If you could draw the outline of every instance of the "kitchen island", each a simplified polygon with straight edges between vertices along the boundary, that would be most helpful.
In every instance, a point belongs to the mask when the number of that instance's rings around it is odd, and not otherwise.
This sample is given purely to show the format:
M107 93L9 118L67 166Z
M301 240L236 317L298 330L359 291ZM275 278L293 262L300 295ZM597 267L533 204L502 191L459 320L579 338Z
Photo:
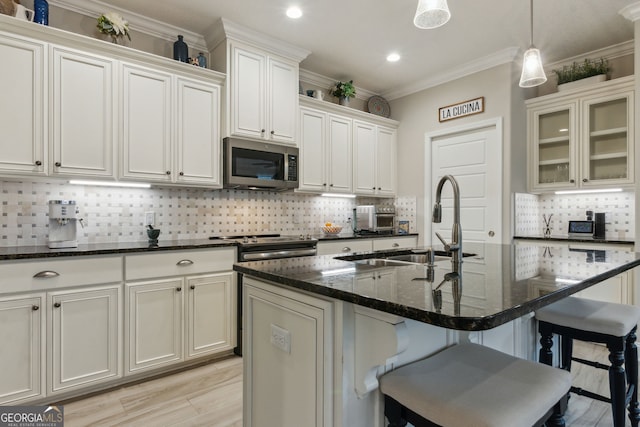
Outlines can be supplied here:
M574 267L560 275L538 274L549 259L544 247L519 242L518 245L464 244L468 255L457 273L447 258L438 258L431 270L425 265L390 261L388 257L410 253L405 250L314 257L236 264L234 270L244 275L245 385L245 425L383 426L381 396L377 389L377 377L394 368L426 356L460 341L470 341L489 346L516 356L535 360L537 339L533 311L632 269L640 264L639 254L608 249L594 254L573 250L553 251L554 261Z

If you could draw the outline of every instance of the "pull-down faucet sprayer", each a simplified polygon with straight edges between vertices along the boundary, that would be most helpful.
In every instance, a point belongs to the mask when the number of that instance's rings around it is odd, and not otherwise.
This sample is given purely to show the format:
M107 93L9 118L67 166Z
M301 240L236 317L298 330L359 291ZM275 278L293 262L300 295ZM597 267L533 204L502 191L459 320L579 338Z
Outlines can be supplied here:
M460 221L460 193L458 184L455 178L451 175L445 175L439 181L436 192L436 198L433 211L432 222L436 223L440 223L442 218L441 195L443 187L446 181L450 182L453 190L454 200L454 217L453 221L451 243L448 244L439 233L435 233L444 246L445 250L452 253L452 264L456 265L462 262L462 231Z

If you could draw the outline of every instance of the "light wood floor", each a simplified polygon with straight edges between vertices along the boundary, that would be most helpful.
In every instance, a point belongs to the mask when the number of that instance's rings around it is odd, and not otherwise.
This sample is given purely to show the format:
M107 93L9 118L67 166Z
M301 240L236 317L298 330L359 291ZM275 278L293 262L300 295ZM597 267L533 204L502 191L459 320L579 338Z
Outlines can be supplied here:
M64 404L65 427L105 426L121 426L166 427L170 426L189 427L201 426L214 427L242 427L242 358L234 357L224 360L158 379L126 387L66 404ZM572 427L612 427L611 412L608 404L572 394L569 403L569 409L565 417L566 425ZM573 372L575 385L608 395L608 372L574 363ZM607 352L605 347L576 342L574 351L576 356L607 363Z

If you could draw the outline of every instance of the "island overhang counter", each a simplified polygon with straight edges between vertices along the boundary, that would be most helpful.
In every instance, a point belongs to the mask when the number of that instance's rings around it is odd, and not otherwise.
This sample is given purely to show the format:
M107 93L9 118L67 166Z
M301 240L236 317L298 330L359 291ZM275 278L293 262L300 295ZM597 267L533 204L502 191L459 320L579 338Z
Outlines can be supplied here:
M519 357L535 360L537 336L533 314L536 309L595 285L606 286L606 281L640 265L640 254L619 250L555 249L551 258L543 245L522 242L512 245L464 243L469 254L458 269L447 258L436 262L431 270L427 265L373 261L426 249L422 248L341 255L309 257L235 264L233 269L244 276L244 309L245 425L264 425L260 419L284 425L384 426L384 419L376 379L383 373L464 340L486 345Z

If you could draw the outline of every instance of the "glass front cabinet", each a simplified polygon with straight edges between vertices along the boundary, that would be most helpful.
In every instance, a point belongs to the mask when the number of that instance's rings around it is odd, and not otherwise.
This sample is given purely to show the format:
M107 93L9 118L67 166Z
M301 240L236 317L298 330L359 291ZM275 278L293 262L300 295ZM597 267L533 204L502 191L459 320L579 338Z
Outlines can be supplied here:
M626 77L564 92L560 92L527 101L528 121L528 175L530 192L538 192L584 188L631 187L634 182L633 127L633 77Z

